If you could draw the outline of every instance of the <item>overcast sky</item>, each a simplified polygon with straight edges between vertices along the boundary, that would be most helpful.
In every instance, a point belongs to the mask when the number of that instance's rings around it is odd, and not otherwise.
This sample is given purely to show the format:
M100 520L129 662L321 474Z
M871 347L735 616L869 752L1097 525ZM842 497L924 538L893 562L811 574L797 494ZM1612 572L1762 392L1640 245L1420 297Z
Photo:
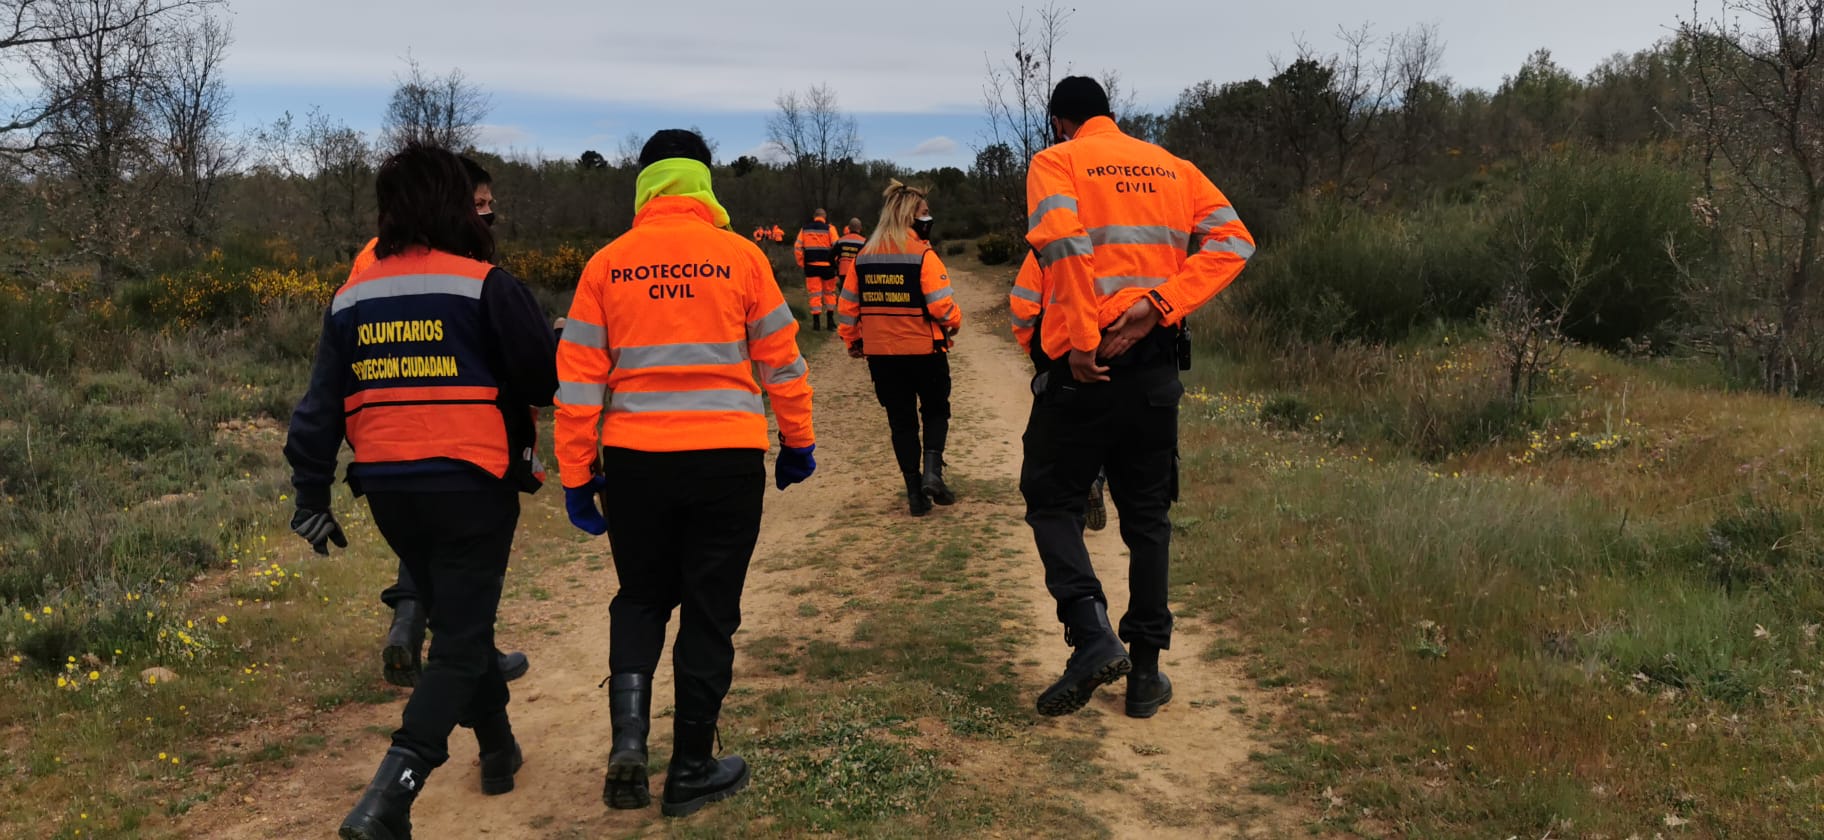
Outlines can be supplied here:
M318 104L356 128L372 131L408 52L434 74L458 67L493 95L484 146L568 158L592 147L611 154L623 135L696 124L717 141L724 159L756 149L764 140L764 120L779 92L827 82L861 121L865 154L916 166L967 165L984 129L980 103L985 61L1005 54L1019 3L949 0L891 3L627 2L572 0L232 0L235 38L227 69L240 123L253 124ZM1461 85L1493 88L1535 49L1549 47L1560 64L1581 75L1611 53L1639 50L1664 37L1691 8L1690 0L1379 0L1304 0L1300 2L1124 2L1078 2L1058 51L1059 63L1093 75L1116 69L1150 109L1166 109L1182 89L1200 80L1230 81L1270 75L1272 58L1292 55L1299 38L1322 50L1335 47L1337 27L1371 23L1382 36L1424 23L1437 26L1445 44L1444 70Z

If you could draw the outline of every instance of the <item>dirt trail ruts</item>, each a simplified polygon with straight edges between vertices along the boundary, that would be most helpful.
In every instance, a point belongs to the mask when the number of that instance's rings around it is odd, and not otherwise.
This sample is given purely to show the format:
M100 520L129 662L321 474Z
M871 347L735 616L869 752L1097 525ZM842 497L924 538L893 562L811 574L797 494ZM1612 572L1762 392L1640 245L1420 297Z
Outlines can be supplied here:
M607 671L607 605L616 590L606 539L577 543L550 537L525 540L517 551L554 551L569 557L511 588L501 611L500 639L531 657L531 673L513 685L512 721L528 759L513 794L481 797L472 736L460 730L451 736L452 760L432 776L414 810L415 836L441 838L663 835L666 826L656 809L614 813L600 803L608 734L607 691L597 686ZM1057 794L1076 798L1117 837L1282 836L1303 822L1245 793L1247 753L1259 746L1228 709L1233 696L1259 697L1230 664L1204 660L1213 630L1183 619L1162 664L1175 683L1175 700L1150 721L1131 720L1121 714L1121 683L1105 688L1083 712L1037 725L1047 735L1098 738L1099 784ZM848 643L850 621L805 621L794 612L804 590L826 586L833 572L802 562L809 552L841 551L851 556L892 556L894 533L876 528L860 543L832 517L860 499L890 500L903 492L864 365L848 359L829 335L806 331L800 336L817 392L819 473L803 485L767 495L763 527L744 601L735 687L763 691L790 683L745 650L753 639L784 638L796 648L816 639ZM952 476L961 487L994 488L949 510L1006 519L990 544L1018 555L994 568L997 590L1028 602L1021 676L1033 695L1060 672L1068 655L1017 500L1020 442L1029 403L1029 365L1014 345L994 334L1005 329L1005 282L964 271L952 271L958 301L971 319L952 357L955 419L948 456ZM371 776L402 705L397 702L349 707L308 720L307 731L323 738L323 748L281 765L253 765L248 776L170 825L177 837L276 838L329 836ZM1012 741L971 747L958 766L964 784L994 784L994 776L1040 760ZM1089 540L1117 617L1126 601L1124 555L1112 506L1110 527ZM654 752L669 750L670 646L655 678ZM563 516L555 492L527 502L524 517ZM867 588L866 576L840 573L846 586ZM938 528L947 514L941 507L931 520ZM843 531L841 544L820 530Z

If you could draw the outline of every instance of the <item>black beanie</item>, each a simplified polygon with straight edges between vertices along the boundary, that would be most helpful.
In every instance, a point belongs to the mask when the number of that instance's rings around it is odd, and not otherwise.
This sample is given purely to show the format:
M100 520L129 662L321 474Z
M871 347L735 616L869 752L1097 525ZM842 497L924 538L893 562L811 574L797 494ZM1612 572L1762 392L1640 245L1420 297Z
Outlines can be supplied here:
M712 165L711 153L704 139L694 132L682 129L665 129L657 132L647 141L640 152L638 163L643 168L661 160L675 158L685 158L695 160L707 166Z
M1112 116L1109 100L1101 84L1094 79L1086 76L1069 76L1060 81L1055 87L1050 100L1048 110L1050 115L1080 124L1094 117Z

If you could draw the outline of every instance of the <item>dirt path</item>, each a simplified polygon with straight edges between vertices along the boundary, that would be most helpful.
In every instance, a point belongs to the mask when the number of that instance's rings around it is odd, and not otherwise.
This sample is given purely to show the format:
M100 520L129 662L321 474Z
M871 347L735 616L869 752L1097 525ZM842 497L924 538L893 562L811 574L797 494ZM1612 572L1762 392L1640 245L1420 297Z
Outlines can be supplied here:
M565 554L530 580L514 582L502 610L501 639L529 654L533 670L513 687L512 715L527 757L514 794L480 797L471 736L461 730L452 736L451 761L434 775L414 811L417 836L435 838L633 836L667 833L655 810L613 813L599 803L608 732L605 689L608 602L615 588L605 539L579 543L557 537L525 540L523 550ZM892 529L856 527L841 515L862 505L882 515L906 516L883 421L863 364L848 360L827 333L801 336L817 391L820 470L812 480L785 493L769 492L763 529L747 591L735 686L762 692L792 683L750 651L754 640L783 638L796 650L816 640L847 644L856 618L831 591L859 599L892 599L891 591L871 591L866 571L805 562L816 556L892 557L904 551ZM1120 684L1105 689L1083 713L1035 725L1041 737L1089 739L1102 783L1067 791L1114 837L1282 836L1302 823L1245 793L1247 755L1258 746L1229 710L1232 698L1260 699L1230 664L1205 660L1216 632L1193 621L1180 621L1174 646L1161 660L1176 686L1176 700L1150 721L1129 720L1121 713ZM959 303L971 319L953 358L955 421L948 460L964 501L931 517L931 527L976 527L986 556L1006 559L982 563L997 592L1025 600L1018 678L1033 694L1057 676L1067 656L1016 492L1020 441L1028 405L1028 364L1013 345L994 334L1005 326L1003 283L953 270ZM399 717L399 702L345 708L309 722L323 746L284 765L269 763L176 822L175 833L189 837L258 838L328 836L366 783ZM964 783L993 785L996 778L1038 763L1016 740L959 750L954 763ZM1125 603L1124 556L1112 510L1110 527L1090 539L1117 617ZM661 755L668 746L669 660L656 675L654 747ZM558 494L543 494L527 508L526 518L554 516ZM812 621L803 611L808 591L827 607Z

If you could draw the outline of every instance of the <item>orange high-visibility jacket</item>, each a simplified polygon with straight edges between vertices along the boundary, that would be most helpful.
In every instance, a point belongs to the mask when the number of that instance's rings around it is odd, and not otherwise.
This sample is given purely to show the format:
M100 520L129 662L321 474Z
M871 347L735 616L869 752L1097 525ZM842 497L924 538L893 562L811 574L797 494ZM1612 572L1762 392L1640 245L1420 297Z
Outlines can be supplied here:
M343 400L347 439L353 452L353 472L366 465L406 463L444 458L467 462L498 478L506 476L511 456L503 407L498 404L501 388L489 364L490 344L481 309L482 289L493 265L427 249L416 250L373 263L337 291L330 307L331 317L351 317L343 332L348 338L344 361L352 372Z
M858 231L850 231L845 227L844 235L836 242L835 249L837 264L837 277L845 284L851 281L853 273L854 260L866 243L866 238Z
M835 230L821 215L802 228L794 241L794 254L798 267L805 269L808 277L835 277L835 245L838 237Z
M754 243L760 243L764 241L767 235L766 231L764 227L756 227L753 232L752 236Z
M1143 296L1150 299L1167 327L1176 324L1232 282L1255 250L1253 239L1224 195L1197 168L1154 145L1123 135L1111 119L1101 116L1087 121L1072 140L1045 149L1033 158L1028 177L1029 242L1053 288L1039 338L1045 354L1056 359L1071 350L1093 351L1099 347L1102 330Z
M361 252L357 254L353 261L351 270L346 282L352 282L363 272L377 261L376 251L379 239L375 237L368 242Z
M864 251L855 258L854 282L844 284L838 300L838 334L847 345L861 340L863 353L870 356L921 355L947 351L950 343L947 333L955 331L962 324L962 313L956 304L945 267L930 245L912 235L910 252Z
M783 228L778 225L774 225L770 232L770 237L774 243L784 243L785 232Z
M558 350L556 449L563 485L572 488L588 483L599 442L603 446L658 452L769 448L766 411L755 369L771 400L784 446L801 447L813 445L812 394L807 367L796 343L797 324L760 249L735 233L716 229L708 206L680 195L652 198L639 212L630 231L593 255L581 277Z
M1009 292L1009 307L1012 332L1021 349L1030 355L1035 331L1040 324L1049 291L1044 273L1039 267L1036 257L1029 252Z

